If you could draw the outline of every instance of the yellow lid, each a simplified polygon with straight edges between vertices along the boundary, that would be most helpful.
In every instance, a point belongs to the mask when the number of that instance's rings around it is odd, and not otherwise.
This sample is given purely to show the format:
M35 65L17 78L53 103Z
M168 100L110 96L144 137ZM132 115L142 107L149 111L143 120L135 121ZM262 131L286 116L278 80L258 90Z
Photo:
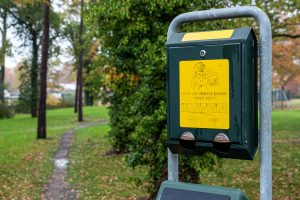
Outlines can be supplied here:
M182 39L182 41L187 41L204 40L220 39L224 39L231 38L234 31L233 29L229 30L220 30L214 31L200 32L196 32L186 33Z

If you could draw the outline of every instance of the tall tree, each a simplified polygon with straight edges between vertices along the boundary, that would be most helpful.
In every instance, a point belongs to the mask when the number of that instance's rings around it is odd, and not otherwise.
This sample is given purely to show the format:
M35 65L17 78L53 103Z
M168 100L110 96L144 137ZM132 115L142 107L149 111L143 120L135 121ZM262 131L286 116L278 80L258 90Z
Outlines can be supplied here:
M7 13L5 10L1 13L1 17L3 21L2 23L3 23L2 29L0 29L2 34L2 44L0 52L0 101L4 102L4 90L5 72L5 59L7 44L6 38L7 32Z
M42 58L40 72L40 96L39 100L38 119L37 138L40 139L45 139L46 137L46 108L47 88L47 69L48 61L49 41L49 36L50 16L50 0L46 0L45 2L44 0L44 6L43 27L43 31L42 52Z
M74 113L78 113L78 91L79 87L78 82L79 78L78 77L79 73L78 72L78 64L76 64L77 68L76 66L77 70L75 71L77 71L76 76L76 86L75 91L74 106Z
M39 44L42 28L42 3L38 1L34 1L29 3L28 2L24 3L16 2L16 9L10 13L14 18L16 22L17 34L23 39L24 43L23 45L26 46L28 45L27 41L30 41L31 49L31 63L30 70L31 106L30 104L31 110L31 117L37 117L38 90L38 68L39 48Z
M2 22L2 26L0 29L0 30L2 37L1 41L2 41L0 52L0 101L4 102L4 90L5 72L5 57L7 53L8 44L7 37L8 21L8 17L9 9L10 9L12 5L10 2L11 1L3 0L0 4L0 15Z
M38 69L40 54L40 47L42 33L43 5L43 1L39 0L29 0L19 1L15 0L13 9L11 9L9 14L13 17L14 22L16 30L17 30L16 34L24 41L23 46L30 46L31 48L30 76L31 100L31 117L37 117L38 94L39 80L39 76ZM50 11L51 25L51 32L50 45L58 35L58 31L60 22L59 17L56 13Z
M79 43L80 47L79 56L77 81L78 93L77 92L78 104L78 120L79 122L83 121L83 112L82 107L83 103L82 100L83 82L83 56L84 52L83 43L83 31L84 27L83 20L83 0L81 0L81 7L80 20L79 39Z
M270 18L272 26L272 34L273 38L285 38L285 39L289 38L293 39L298 38L300 38L300 34L294 31L299 26L300 14L300 7L299 0L288 0L290 1L282 0L271 1L261 0L256 0L256 5L264 10Z
M70 49L69 50L72 56L73 54L74 60L73 64L74 66L74 71L76 71L76 85L74 103L74 113L78 113L78 94L79 84L78 80L79 80L78 76L79 76L78 70L80 57L80 52L81 47L80 42L80 38L81 10L81 1L67 1L64 3L68 4L68 9L65 10L65 14L66 16L64 22L65 23L64 34L69 41L71 45ZM79 21L77 20L79 15Z
M66 24L63 31L64 36L68 39L71 45L71 46L69 49L70 53L74 56L74 61L76 61L72 63L75 67L74 71L76 71L76 85L74 103L74 112L77 113L78 107L78 84L78 64L80 48L79 41L79 31L80 23L77 22L73 20L69 20L69 19L64 23Z
M280 89L284 90L286 86L291 80L295 79L300 76L300 67L299 69L300 63L299 64L300 56L300 39L288 39L290 40L280 41L276 41L273 45L273 86Z

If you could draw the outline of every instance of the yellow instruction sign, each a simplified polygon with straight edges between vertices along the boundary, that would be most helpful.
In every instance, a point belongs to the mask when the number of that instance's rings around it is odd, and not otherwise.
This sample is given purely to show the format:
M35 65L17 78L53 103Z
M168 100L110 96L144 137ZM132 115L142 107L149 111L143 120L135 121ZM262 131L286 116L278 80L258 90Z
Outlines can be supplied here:
M200 128L229 129L230 120L229 113L229 59L217 59L215 60L202 60L180 61L179 67L180 95L180 127Z

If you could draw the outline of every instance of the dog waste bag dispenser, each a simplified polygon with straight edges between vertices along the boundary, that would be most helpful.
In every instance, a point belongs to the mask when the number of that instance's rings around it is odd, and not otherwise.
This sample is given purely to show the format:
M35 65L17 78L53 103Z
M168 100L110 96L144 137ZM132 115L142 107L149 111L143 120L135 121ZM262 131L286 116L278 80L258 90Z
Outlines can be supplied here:
M238 28L238 29L214 31L185 33L173 33L169 38L167 42L168 70L168 137L167 144L172 153L181 154L200 155L207 151L211 151L221 157L241 159L253 159L257 149L258 141L257 84L257 41L254 33L251 28Z

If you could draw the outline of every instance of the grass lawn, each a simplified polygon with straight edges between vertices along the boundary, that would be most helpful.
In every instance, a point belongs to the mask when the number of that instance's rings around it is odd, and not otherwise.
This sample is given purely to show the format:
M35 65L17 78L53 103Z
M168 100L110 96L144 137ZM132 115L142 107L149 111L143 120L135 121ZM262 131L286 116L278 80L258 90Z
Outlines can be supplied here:
M273 200L291 200L300 199L300 194L299 190L300 184L300 116L300 111L273 111ZM254 161L246 161L227 159L223 159L223 166L220 171L222 176L212 173L202 174L202 181L204 184L224 186L228 187L239 188L245 192L250 199L259 199L259 155L258 153Z
M13 119L8 119L0 120L0 199L40 199L40 193L43 186L47 179L53 172L53 164L51 158L58 146L60 137L65 131L79 125L77 121L77 115L74 114L72 108L63 109L49 110L47 113L47 130L48 140L36 140L36 130L37 120L30 117L29 115L21 114L16 115ZM101 119L107 118L106 107L85 107L84 110L85 121L95 121Z
M79 130L75 134L75 139L71 153L70 180L77 189L80 194L81 199L132 199L135 197L145 197L147 194L142 184L134 185L134 181L138 176L141 177L145 176L141 168L134 171L126 166L122 156L108 156L104 153L110 150L107 134L108 128L105 124L97 126ZM273 111L273 200L291 200L300 199L300 191L299 193L300 182L300 111ZM246 161L227 159L222 159L223 166L217 173L213 172L204 172L201 176L201 182L204 184L238 188L244 191L250 199L259 199L259 152L254 161Z
M61 109L48 111L48 140L37 141L35 132L36 120L30 119L29 115L17 115L14 119L0 120L0 199L39 199L42 186L51 174L53 168L51 158L58 145L61 134L68 129L77 126L76 118L71 109ZM79 193L81 199L133 199L147 196L143 181L136 185L137 177L145 179L145 170L139 168L134 170L127 167L123 155L105 155L111 149L107 132L110 128L106 125L95 126L76 130L70 156L69 175L69 180ZM300 194L299 190L300 184L300 111L273 111L273 200L289 200L300 199ZM239 188L245 192L250 199L259 199L259 153L253 161L247 161L223 159L223 166L217 173L211 172L203 172L200 181L204 184ZM107 118L107 113L104 107L85 108L86 119L90 121Z
M123 155L105 155L112 148L109 142L107 133L109 128L107 125L98 125L96 126L77 130L75 133L75 137L71 149L69 171L69 180L76 189L80 196L80 199L89 199L93 200L98 199L105 199L109 200L118 199L134 199L137 197L145 197L147 194L142 184L136 185L135 182L138 178L143 178L145 175L143 169L135 169L129 168L123 158Z
M288 101L288 105L289 105L288 109L300 109L300 99L298 98L296 99L292 99Z

